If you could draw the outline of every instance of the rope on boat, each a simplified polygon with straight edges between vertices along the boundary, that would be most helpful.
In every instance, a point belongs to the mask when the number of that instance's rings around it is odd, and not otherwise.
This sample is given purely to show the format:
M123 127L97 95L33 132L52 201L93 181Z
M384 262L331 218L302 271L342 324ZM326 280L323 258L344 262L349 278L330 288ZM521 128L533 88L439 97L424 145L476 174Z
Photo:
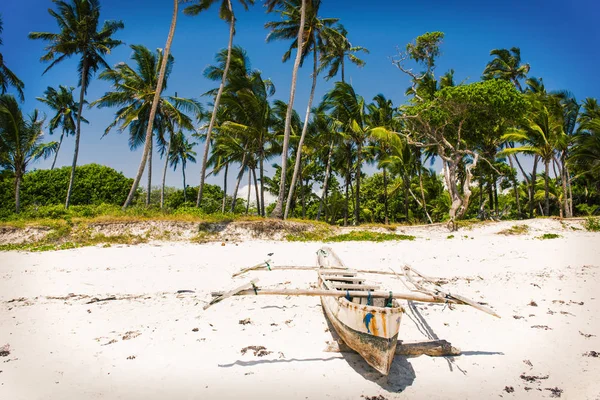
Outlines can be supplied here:
M265 260L265 263L267 267L268 270L271 271L271 267L268 259L266 262Z
M253 280L251 283L253 289L255 293L255 295L258 295L258 289Z
M351 301L351 299L350 294L348 289L346 290L346 294L345 298L349 301Z
M393 292L391 291L389 291L389 299L388 297L386 307L393 307Z
M367 300L367 304L368 306L372 306L372 301L371 292L373 291L369 290L368 293Z

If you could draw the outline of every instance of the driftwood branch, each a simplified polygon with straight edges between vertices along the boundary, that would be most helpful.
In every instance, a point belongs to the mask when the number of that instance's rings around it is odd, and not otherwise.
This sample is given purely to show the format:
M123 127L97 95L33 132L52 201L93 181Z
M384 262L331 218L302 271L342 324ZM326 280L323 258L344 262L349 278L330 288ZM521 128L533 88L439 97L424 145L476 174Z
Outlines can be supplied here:
M434 340L436 341L414 342L404 343L398 342L395 353L396 355L411 356L415 356L426 355L434 357L447 356L457 356L461 354L461 349L454 347L447 340ZM357 352L341 341L335 341L333 342L329 342L324 352L343 353L355 353Z

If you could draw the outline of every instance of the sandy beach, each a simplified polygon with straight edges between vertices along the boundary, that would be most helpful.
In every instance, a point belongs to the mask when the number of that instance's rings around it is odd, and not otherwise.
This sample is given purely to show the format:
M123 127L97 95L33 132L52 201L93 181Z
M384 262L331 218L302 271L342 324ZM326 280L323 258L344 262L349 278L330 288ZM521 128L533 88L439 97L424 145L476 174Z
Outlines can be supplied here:
M234 297L203 311L212 291L231 289L257 277L261 287L308 288L316 281L315 271L252 272L233 279L232 273L271 258L274 265L315 265L316 253L323 243L252 240L194 244L179 242L156 242L134 246L91 247L38 253L0 252L0 364L0 398L5 399L283 399L446 399L528 398L600 399L600 295L597 288L600 275L600 234L585 231L579 222L562 222L550 219L485 224L455 232L452 239L444 227L405 228L400 231L418 237L413 241L383 242L350 242L329 244L349 267L387 271L409 264L428 275L447 279L444 288L485 303L502 316L501 320L468 307L404 302L406 310L398 338L407 341L445 339L463 351L457 357L396 357L389 376L381 376L356 354L323 352L332 337L318 297ZM369 279L387 289L403 289L399 280L391 275L369 275ZM519 223L531 227L526 235L507 236L497 233ZM552 232L561 237L542 241L539 235ZM248 346L264 346L254 350Z

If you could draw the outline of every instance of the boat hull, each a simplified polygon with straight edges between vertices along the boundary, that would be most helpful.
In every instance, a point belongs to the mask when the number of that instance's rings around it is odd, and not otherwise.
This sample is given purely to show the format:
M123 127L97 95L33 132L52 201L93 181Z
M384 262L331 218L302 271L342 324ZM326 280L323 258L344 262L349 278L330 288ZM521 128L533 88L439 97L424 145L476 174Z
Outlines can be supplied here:
M388 375L395 354L402 315L405 311L396 300L392 300L392 307L383 307L357 303L352 301L344 296L345 291L340 291L340 297L322 296L321 301L325 314L342 340L351 348L361 355L368 364L384 375ZM321 268L340 268L340 272L334 277L329 278L325 275L319 274L319 287L326 290L335 290L332 281L343 281L345 265L330 248L324 248L319 251L318 263Z

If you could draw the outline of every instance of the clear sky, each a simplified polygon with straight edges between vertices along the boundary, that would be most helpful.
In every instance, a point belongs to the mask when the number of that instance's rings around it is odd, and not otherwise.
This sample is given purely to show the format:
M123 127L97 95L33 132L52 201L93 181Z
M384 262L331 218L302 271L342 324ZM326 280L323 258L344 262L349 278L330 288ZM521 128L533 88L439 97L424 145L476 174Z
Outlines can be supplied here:
M389 58L417 36L428 31L443 31L446 35L437 69L438 74L454 68L457 83L477 81L490 57L490 49L520 47L523 61L531 65L530 76L542 77L548 90L568 89L581 101L586 97L600 97L600 82L598 78L600 30L597 20L600 9L599 0L530 0L480 1L470 0L392 1L322 0L320 16L339 18L348 31L351 44L367 47L371 53L363 56L368 65L361 69L349 65L345 77L365 99L370 100L380 92L398 104L405 102L404 92L409 80L392 65ZM76 58L58 65L42 76L46 65L39 62L44 46L44 42L28 40L27 35L33 31L58 32L57 24L46 10L54 6L50 0L1 0L0 6L4 27L2 52L6 65L24 81L26 100L22 107L28 113L35 108L50 112L34 98L42 95L47 86L77 85ZM214 62L215 53L227 45L228 27L218 17L216 8L193 18L180 14L172 50L176 62L165 94L197 98L205 105L210 99L199 96L216 85L202 76L203 69ZM115 36L126 43L107 57L107 63L130 62L131 44L142 44L152 49L164 47L172 13L172 0L101 0L101 19L121 19L126 27ZM268 14L260 1L247 12L234 0L238 22L234 43L246 49L254 67L263 71L263 76L272 79L277 89L276 98L288 101L293 62L282 63L280 58L290 43L281 42L267 44L264 23L279 18L277 14ZM110 166L130 177L135 176L141 157L141 150L130 152L127 142L127 133L119 134L115 131L101 139L102 133L114 116L114 109L84 109L84 115L91 123L83 126L78 165L94 162ZM300 72L295 107L303 119L310 88L310 66L308 62ZM197 146L198 164L190 164L186 172L188 185L198 186L202 146ZM97 100L110 87L105 81L93 80L88 91L87 101ZM71 165L74 140L70 137L63 143L57 165ZM180 170L167 174L167 185L182 187ZM316 102L334 84L320 79L317 88ZM162 163L156 156L153 175L154 182L159 185ZM50 160L33 165L37 168L49 168ZM221 184L222 178L209 177L207 182Z

